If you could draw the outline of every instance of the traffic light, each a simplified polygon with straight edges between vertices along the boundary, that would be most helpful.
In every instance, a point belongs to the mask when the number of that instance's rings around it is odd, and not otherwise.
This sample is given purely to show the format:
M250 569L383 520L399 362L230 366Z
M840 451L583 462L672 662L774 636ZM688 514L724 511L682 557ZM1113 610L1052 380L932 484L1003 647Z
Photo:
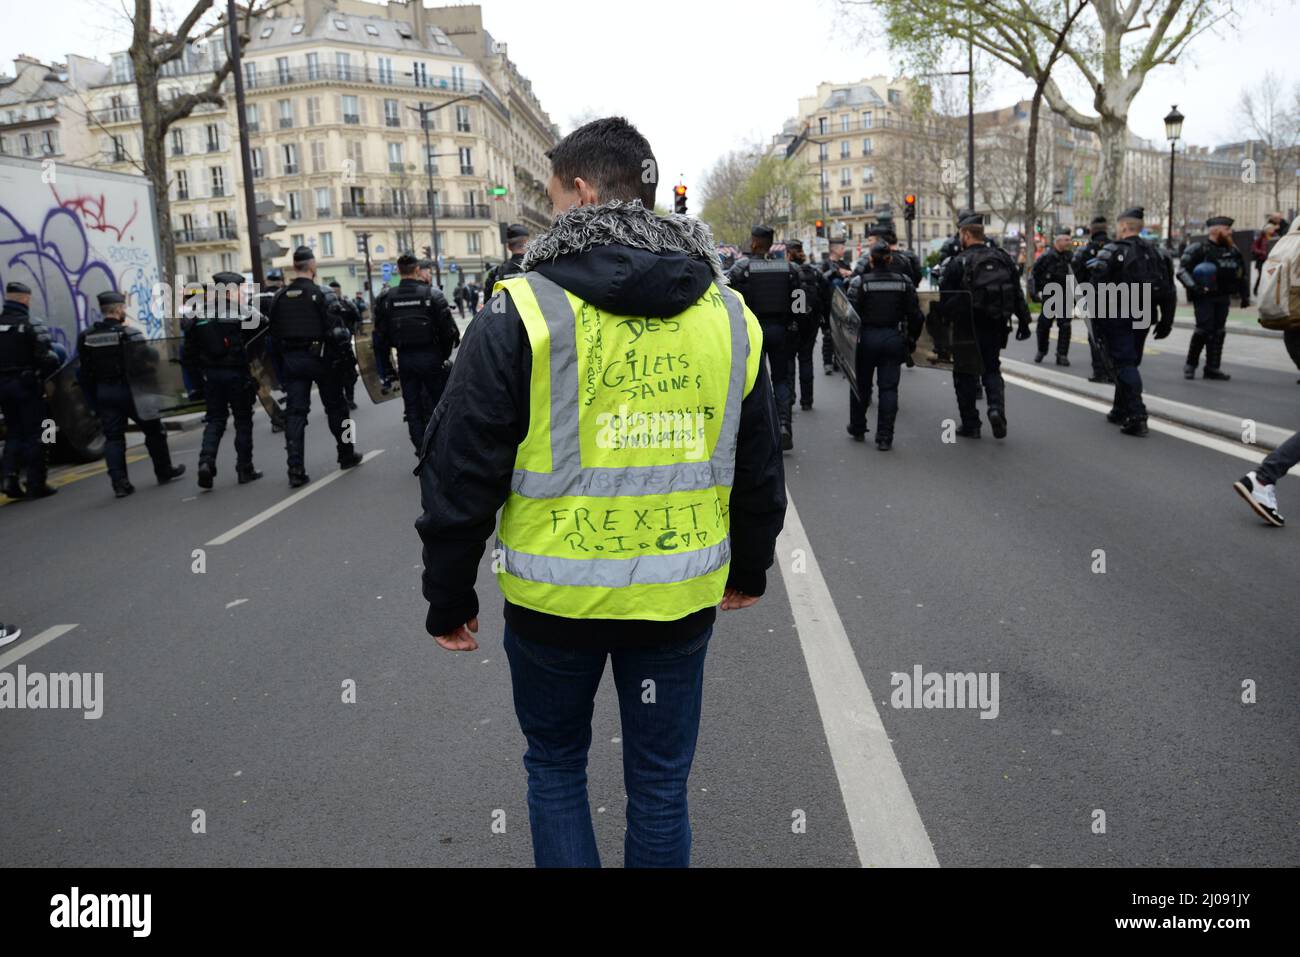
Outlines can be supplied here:
M674 212L677 214L687 214L687 187L680 184L674 187Z
M819 238L825 238L826 234L825 225L823 220L817 219L814 224L815 225L816 235Z
M905 220L910 221L915 220L916 216L916 194L908 194L904 197L905 211Z
M429 245L424 245L422 249L425 259L432 259L432 247Z

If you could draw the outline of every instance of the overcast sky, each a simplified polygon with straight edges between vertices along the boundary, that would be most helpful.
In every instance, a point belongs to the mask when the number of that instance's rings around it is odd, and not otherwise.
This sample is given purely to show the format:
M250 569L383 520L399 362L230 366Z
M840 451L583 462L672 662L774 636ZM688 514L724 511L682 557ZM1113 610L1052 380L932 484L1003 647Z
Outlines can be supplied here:
M691 189L692 212L699 212L699 182L716 157L751 140L768 140L796 110L798 96L811 94L819 81L848 82L872 75L894 73L884 41L859 41L857 29L837 21L834 0L806 0L802 4L666 0L643 5L632 0L483 0L485 24L530 80L552 118L567 132L576 117L620 112L639 126L653 144L666 184L682 177ZM1290 0L1240 0L1239 27L1201 36L1183 62L1150 73L1130 112L1130 127L1139 135L1163 141L1163 117L1174 102L1187 117L1183 137L1195 145L1212 145L1242 137L1236 105L1243 86L1253 84L1265 68L1277 72L1291 88L1300 82L1300 8ZM108 54L129 44L129 29L120 12L123 0L44 0L25 9L40 15L7 17L0 39L0 68L11 73L13 56L24 52L50 61L74 52L107 60ZM993 75L987 61L975 71L989 82L983 105L1006 106L1033 89L1008 75ZM155 9L188 10L189 0L156 0ZM1073 105L1088 111L1091 98L1074 90ZM667 206L671 195L661 186L659 202Z

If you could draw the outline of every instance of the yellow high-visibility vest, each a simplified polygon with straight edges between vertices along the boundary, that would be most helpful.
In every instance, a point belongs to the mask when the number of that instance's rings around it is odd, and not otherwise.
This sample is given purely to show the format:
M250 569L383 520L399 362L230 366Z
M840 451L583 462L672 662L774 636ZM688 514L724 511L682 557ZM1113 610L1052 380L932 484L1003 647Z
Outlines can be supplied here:
M721 601L730 564L729 507L742 402L760 371L763 333L737 292L716 283L681 314L668 318L619 316L590 305L534 271L497 282L495 290L507 290L524 323L532 352L529 429L517 452L511 489L500 520L495 567L506 599L521 607L568 618L674 620Z

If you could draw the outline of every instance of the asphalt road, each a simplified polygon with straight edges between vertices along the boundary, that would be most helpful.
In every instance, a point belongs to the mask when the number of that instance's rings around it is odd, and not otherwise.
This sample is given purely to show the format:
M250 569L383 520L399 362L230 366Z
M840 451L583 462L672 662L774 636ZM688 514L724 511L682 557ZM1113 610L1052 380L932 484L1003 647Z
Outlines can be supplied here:
M1259 524L1229 488L1249 464L1223 451L1157 432L1142 440L1120 436L1097 412L1030 389L1009 385L1009 439L943 442L944 419L956 418L949 377L934 371L905 372L895 450L886 454L848 440L844 381L818 375L816 409L798 413L787 483L823 579L940 865L1295 865L1300 776L1295 726L1300 598L1291 584L1300 538ZM216 489L200 495L191 477L157 488L145 462L132 466L138 494L116 501L103 474L77 479L52 500L0 508L6 563L0 617L23 626L24 639L1 650L2 671L103 672L103 717L88 721L75 711L0 710L0 860L9 865L525 865L531 862L520 735L513 715L499 604L485 558L479 652L444 653L422 632L415 464L396 403L356 412L359 449L380 455L331 480L333 451L318 404L307 429L311 493L222 545L207 544L288 497L281 440L258 415L255 456L267 478L236 487L231 447L223 447ZM801 572L785 538L765 598L753 609L721 615L709 653L700 744L690 787L696 865L855 866L860 860L811 671L800 645L830 634L825 619L796 618L786 586ZM589 794L604 863L622 863L623 798L617 705L607 680L596 703ZM998 716L986 721L974 710L893 708L891 674L927 671L999 673ZM173 435L175 458L195 469L198 433ZM77 627L26 654L24 646L60 623ZM1282 510L1300 500L1293 478L1279 485ZM1257 682L1257 704L1240 701L1245 680ZM356 704L342 703L344 682L356 682ZM1270 372L1271 390L1300 388ZM194 811L203 810L207 833L193 833Z

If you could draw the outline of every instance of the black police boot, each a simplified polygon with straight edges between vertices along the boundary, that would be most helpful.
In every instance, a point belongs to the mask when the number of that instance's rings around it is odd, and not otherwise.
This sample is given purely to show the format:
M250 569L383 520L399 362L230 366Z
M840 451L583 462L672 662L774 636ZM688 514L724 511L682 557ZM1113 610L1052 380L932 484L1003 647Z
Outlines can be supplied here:
M300 487L308 483L310 479L303 467L289 467L288 474L289 485L294 488Z
M170 467L168 471L156 475L158 484L165 484L181 476L186 471L186 466L183 464Z
M1206 347L1206 362L1203 375L1205 379L1224 381L1230 380L1231 376L1220 370L1224 342L1224 338L1218 335L1208 341Z
M356 453L355 448L351 445L340 447L338 453L338 463L341 469L349 469L361 464L362 457Z
M1004 411L999 407L990 407L987 412L987 417L991 426L994 437L1000 439L1005 438L1007 434L1007 424Z
M58 489L47 484L43 483L40 485L29 485L26 490L25 496L26 500L35 500L55 495L58 491Z
M1089 376L1088 381L1096 383L1108 383L1113 380L1103 371L1094 370L1093 374Z
M1231 375L1223 372L1218 369L1211 369L1207 367L1203 373L1203 378L1211 380L1227 381L1231 379Z
M811 410L813 407L813 400L809 399L807 400L801 400L801 409L805 411Z
M1048 353L1044 350L1036 353L1034 360L1035 363L1041 363Z
M888 451L892 449L892 436L878 435L875 444L877 449L881 451Z
M211 489L216 472L215 464L208 460L201 460L198 465L197 472L197 482L200 487L206 489Z
M782 423L780 427L781 447L782 451L789 451L793 449L792 429L789 425Z
M1191 337L1184 367L1184 377L1189 380L1194 379L1196 370L1199 364L1201 353L1205 343L1205 339L1199 332L1194 332Z
M978 424L970 425L962 424L956 431L956 435L963 437L977 439L981 437L981 426Z
M847 426L846 429L848 433L853 439L854 441L861 442L865 440L865 433L870 430L865 426L863 427L863 431L857 431L851 426Z
M6 496L12 499L18 499L23 498L24 492L18 477L15 475L4 476L2 487L0 485L0 491Z
M128 496L134 493L135 487L126 479L119 481L113 481L113 488L115 497L120 499Z
M256 470L251 464L237 468L237 476L238 484L246 484L257 480L263 477L263 472Z
M1146 416L1132 416L1125 421L1120 431L1126 435L1139 436L1146 436L1149 431L1148 424Z
M1192 364L1185 364L1183 372L1184 372L1184 378L1188 380L1192 380L1195 378L1196 366Z
M1056 366L1067 367L1071 366L1067 355L1059 354L1056 357Z
M1113 408L1107 413L1106 418L1109 423L1116 425L1123 425L1127 417L1117 408Z

